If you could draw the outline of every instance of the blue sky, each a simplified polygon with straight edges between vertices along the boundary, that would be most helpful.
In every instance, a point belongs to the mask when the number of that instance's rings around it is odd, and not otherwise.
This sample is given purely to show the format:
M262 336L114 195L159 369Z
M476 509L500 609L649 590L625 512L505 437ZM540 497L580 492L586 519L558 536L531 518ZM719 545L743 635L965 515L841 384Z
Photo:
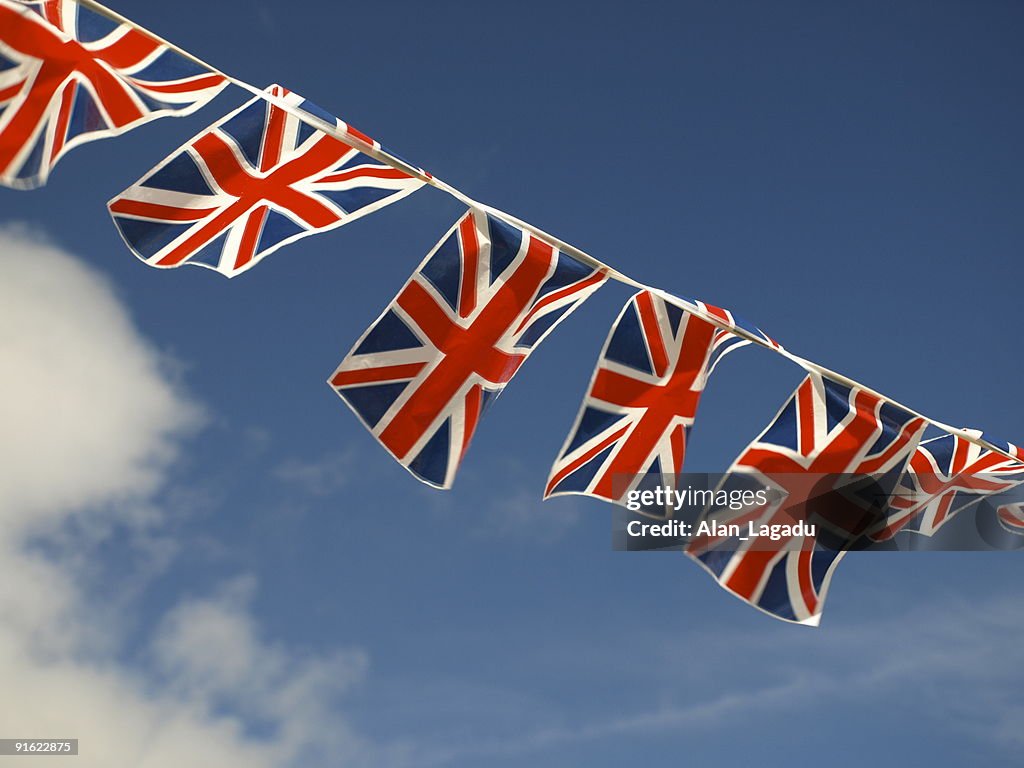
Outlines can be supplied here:
M103 205L199 129L246 99L231 89L202 112L73 150L38 192L0 191L0 318L0 367L7 385L0 442L0 521L6 530L0 602L0 670L26 693L0 702L1 735L80 737L83 766L147 765L538 766L705 763L787 765L826 755L833 765L1017 764L1024 612L1015 584L1024 570L1019 553L849 555L837 570L820 630L781 625L733 599L682 555L611 552L609 506L579 498L539 502L547 470L571 424L607 329L631 291L616 285L601 290L539 347L484 420L452 492L423 488L379 449L323 381L462 209L439 192L426 189L369 218L285 248L232 282L204 269L150 270L123 248ZM552 4L548 3L216 3L186 1L113 7L249 83L287 85L473 196L519 216L655 286L735 309L796 352L851 376L937 419L1024 441L1017 391L1020 257L1024 234L1023 7L1013 2ZM771 417L801 373L763 350L743 350L721 365L703 400L688 456L690 470L720 472Z

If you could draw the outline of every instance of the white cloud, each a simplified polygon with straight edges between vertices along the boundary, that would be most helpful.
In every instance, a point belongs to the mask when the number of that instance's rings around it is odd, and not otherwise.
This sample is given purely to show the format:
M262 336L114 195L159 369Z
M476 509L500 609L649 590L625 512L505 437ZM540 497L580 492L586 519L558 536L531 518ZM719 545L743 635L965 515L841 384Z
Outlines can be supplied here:
M177 437L197 424L199 411L194 404L182 398L168 380L158 354L137 333L127 313L107 282L79 261L21 229L0 229L0 314L0 367L4 396L0 401L0 419L5 435L0 444L0 525L23 534L61 521L67 514L131 497L145 496L156 488L174 454Z
M154 495L167 480L183 438L199 424L201 409L175 385L160 354L142 337L108 282L85 264L26 230L0 227L0 374L4 383L0 409L0 677L8 694L0 697L0 720L6 737L80 738L81 768L165 768L243 765L256 768L304 763L327 750L356 759L361 744L337 713L336 697L362 676L367 661L359 652L303 657L265 639L248 608L246 581L235 583L213 596L183 601L165 617L151 644L150 665L132 666L118 661L126 625L104 595L91 594L81 569L89 553L66 557L42 554L32 543L79 530L88 545L90 531L118 525L151 529L159 524Z
M366 655L357 651L341 651L332 655L303 658L263 639L247 607L255 585L249 578L229 583L215 596L183 602L164 619L152 651L166 687L182 699L210 709L224 708L238 713L273 733L281 761L297 762L297 755L304 755L302 762L317 761L328 753L348 764L366 748L338 714L338 697L363 678L367 665Z
M353 467L354 455L352 451L342 451L330 453L315 460L301 460L293 458L284 462L274 470L275 477L310 495L317 496L327 496L344 487L349 480Z

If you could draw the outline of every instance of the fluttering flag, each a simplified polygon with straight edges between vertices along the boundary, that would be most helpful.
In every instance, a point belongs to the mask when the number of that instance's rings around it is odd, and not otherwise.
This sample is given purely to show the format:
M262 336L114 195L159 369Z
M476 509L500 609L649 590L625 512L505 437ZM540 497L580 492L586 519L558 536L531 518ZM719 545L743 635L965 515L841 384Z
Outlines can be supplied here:
M439 488L449 488L485 408L513 377L535 346L606 280L606 274L562 253L536 237L480 210L471 209L454 225L430 253L380 317L364 333L328 381L377 440L403 466L421 481Z
M722 587L758 609L786 621L818 625L831 576L844 551L819 542L820 535L799 535L766 542L761 537L729 535L729 524L738 525L745 534L751 525L789 525L822 489L821 482L848 482L853 475L872 479L873 504L883 510L926 427L925 420L863 389L849 387L811 372L760 436L748 446L730 468L730 473L740 473L771 491L768 505L744 507L740 512L719 508L707 514L722 526L715 532L692 537L686 546L687 553L703 565ZM873 517L858 505L854 493L845 499L839 493L828 497L833 520L869 525ZM840 531L840 538L851 542L862 534L862 530Z
M213 98L228 81L171 49L134 25L116 22L71 0L41 0L37 2L0 1L0 184L24 190L43 185L56 162L74 146L120 133L162 116L190 114Z
M960 511L992 495L1002 493L1024 482L1024 461L1012 459L969 441L958 435L947 434L921 443L912 456L898 488L890 503L890 513L880 530L872 533L871 538L878 541L886 540L903 531L911 531L931 537ZM1020 448L1001 442L1000 447L1015 455L1020 455ZM987 437L979 430L967 430L974 437Z
M247 270L280 247L307 236L334 229L391 204L421 188L423 181L373 158L338 139L320 131L301 118L302 112L316 117L380 150L380 145L303 98L275 84L266 92L298 109L298 116L258 96L198 135L108 204L114 222L130 249L141 259L153 267L171 268L189 264L211 268L231 278Z
M649 480L666 487L674 487L683 467L688 437L704 387L716 364L725 354L750 342L693 314L645 289L634 295L623 308L607 338L575 422L550 473L544 498L567 494L582 494L621 503L628 492Z

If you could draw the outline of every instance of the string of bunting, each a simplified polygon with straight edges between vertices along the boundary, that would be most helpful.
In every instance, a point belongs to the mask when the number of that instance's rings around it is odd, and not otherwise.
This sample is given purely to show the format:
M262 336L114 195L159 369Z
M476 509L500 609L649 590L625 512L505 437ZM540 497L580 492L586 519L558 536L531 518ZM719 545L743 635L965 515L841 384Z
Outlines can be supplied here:
M637 288L611 328L576 419L551 470L544 497L578 493L622 505L627 496L652 478L670 488L682 472L687 440L701 394L719 359L740 347L757 344L805 369L807 376L762 434L736 459L730 471L754 476L765 485L794 493L782 478L787 474L828 473L890 477L891 514L867 535L880 542L904 530L930 536L958 512L995 490L963 480L983 472L999 474L998 491L1024 482L1024 453L1015 446L931 419L851 379L791 352L758 328L729 311L645 284L527 222L474 199L279 84L261 89L224 72L92 0L0 0L0 182L17 190L41 186L61 156L76 145L121 133L158 117L191 114L231 84L254 98L198 134L107 204L124 242L144 263L164 269L193 263L235 277L290 242L345 225L429 185L454 197L469 209L430 251L399 292L341 362L328 382L382 446L417 479L439 488L450 488L484 410L509 382L532 351L565 317L610 279ZM731 593L778 619L817 625L831 576L843 553L819 545L813 535L794 536L786 547L756 551L730 534L714 534L691 539L683 549ZM736 514L714 509L718 522L772 521L780 512L768 505ZM1024 532L1024 507L999 509L1005 527ZM929 424L945 434L922 442Z

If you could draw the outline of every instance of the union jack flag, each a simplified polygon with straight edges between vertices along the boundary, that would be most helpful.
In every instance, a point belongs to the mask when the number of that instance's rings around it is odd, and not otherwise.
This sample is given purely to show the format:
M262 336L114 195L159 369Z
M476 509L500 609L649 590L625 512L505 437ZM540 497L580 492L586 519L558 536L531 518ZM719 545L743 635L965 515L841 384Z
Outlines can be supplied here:
M1024 535L1024 502L1015 502L1017 503L1006 504L997 508L997 518L1000 524L1005 530L1018 535Z
M78 5L74 0L40 0L36 2L0 1L0 184L24 190L44 184L52 168L69 149L86 142L115 135L162 116L187 114L206 104L227 84L225 79L171 50L144 31Z
M536 345L606 280L606 275L558 251L537 238L475 208L461 218L428 255L391 304L357 342L328 381L385 449L415 477L438 488L449 488L485 408L504 388Z
M566 494L583 494L620 503L628 492L651 481L672 488L683 468L687 440L706 381L722 356L748 342L648 291L640 291L629 300L610 331L574 425L550 474L544 498Z
M153 267L171 268L190 263L216 270L229 277L242 273L279 248L298 239L335 228L387 206L418 189L424 182L389 166L320 131L291 112L258 96L199 135L107 205L124 241L138 257ZM335 126L379 150L381 146L311 103L275 84L266 93Z
M898 488L891 500L889 514L881 529L870 535L876 541L888 540L901 531L911 531L928 536L934 535L938 529L960 511L993 494L1000 493L1024 482L1024 463L983 447L954 434L947 434L921 443L912 456ZM1000 446L1013 455L1021 455L1018 448L1004 443ZM981 431L969 430L972 435L982 437Z
M713 510L706 514L719 522L744 526L795 523L821 489L821 481L848 483L851 475L874 478L873 488L885 498L874 502L884 505L927 426L924 420L860 388L851 388L811 372L760 436L747 447L729 471L744 474L770 490L768 505L747 507L739 513L726 509ZM693 536L687 545L687 553L703 565L723 588L759 609L783 620L813 625L818 624L831 576L843 553L818 541L832 524L848 542L862 533L856 526L872 519L853 494L828 494L831 507L823 520L806 520L825 530L813 536L801 536L769 542L726 535Z

